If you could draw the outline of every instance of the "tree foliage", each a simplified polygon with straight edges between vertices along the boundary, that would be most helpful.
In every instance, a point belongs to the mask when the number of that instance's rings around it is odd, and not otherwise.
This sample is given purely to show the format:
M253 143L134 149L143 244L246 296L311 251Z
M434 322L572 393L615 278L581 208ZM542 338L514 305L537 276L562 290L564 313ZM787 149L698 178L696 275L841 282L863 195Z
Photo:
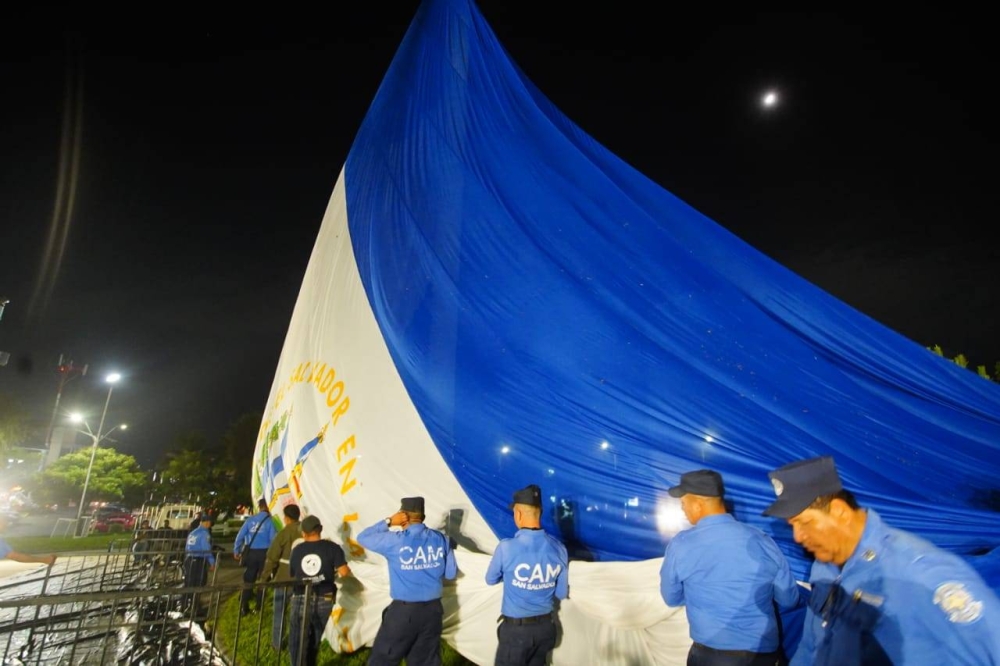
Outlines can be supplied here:
M1000 360L994 364L993 375L991 377L985 365L979 365L975 366L976 373L981 377L995 382L1000 380ZM958 366L969 369L969 360L964 354L960 353L949 359ZM944 358L948 358L940 345L935 344L927 349L933 353Z
M22 443L29 433L27 413L15 398L5 393L0 393L0 452L4 452Z
M107 447L98 447L94 453L94 460L87 489L87 501L122 501L133 503L140 499L148 478L140 468L135 458ZM32 495L47 502L65 503L70 500L78 501L83 490L92 451L90 446L62 456L37 476Z
M166 454L159 465L158 480L152 489L151 496L155 500L191 501L226 512L232 511L238 505L251 503L251 464L261 420L261 414L243 414L232 423L222 438L220 445L211 446L205 436L196 432L187 433L178 437L173 448Z

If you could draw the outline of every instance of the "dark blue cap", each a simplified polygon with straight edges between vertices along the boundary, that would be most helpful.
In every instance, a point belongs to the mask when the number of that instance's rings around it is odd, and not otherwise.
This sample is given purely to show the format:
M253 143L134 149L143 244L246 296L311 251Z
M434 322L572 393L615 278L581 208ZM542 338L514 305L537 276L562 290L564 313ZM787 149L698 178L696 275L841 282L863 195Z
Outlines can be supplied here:
M537 507L542 507L541 492L539 485L531 484L519 490L515 491L510 507L513 508L514 504L520 504Z
M420 514L424 514L424 497L406 497L401 499L400 511Z
M678 498L688 494L711 497L724 497L724 485L721 475L717 472L710 470L697 470L682 474L680 478L680 485L668 488L668 494L673 497Z
M824 456L791 463L769 473L777 498L775 502L764 511L764 515L790 519L802 512L819 497L837 493L843 488L832 457Z
M199 517L199 521L202 522L214 522L214 519L212 515L208 513L201 513Z

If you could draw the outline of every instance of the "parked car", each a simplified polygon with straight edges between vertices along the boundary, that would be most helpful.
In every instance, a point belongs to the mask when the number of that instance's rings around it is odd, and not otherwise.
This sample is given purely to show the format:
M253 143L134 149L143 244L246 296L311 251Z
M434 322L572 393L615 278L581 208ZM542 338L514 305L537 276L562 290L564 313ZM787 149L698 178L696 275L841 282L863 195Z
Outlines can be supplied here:
M227 538L236 536L246 520L250 517L250 514L236 514L232 516L225 515L216 520L212 527L212 533L213 537Z
M92 519L91 532L106 532L111 531L113 525L120 525L120 531L126 532L131 531L135 524L136 517L129 511L120 507L102 507L95 512Z

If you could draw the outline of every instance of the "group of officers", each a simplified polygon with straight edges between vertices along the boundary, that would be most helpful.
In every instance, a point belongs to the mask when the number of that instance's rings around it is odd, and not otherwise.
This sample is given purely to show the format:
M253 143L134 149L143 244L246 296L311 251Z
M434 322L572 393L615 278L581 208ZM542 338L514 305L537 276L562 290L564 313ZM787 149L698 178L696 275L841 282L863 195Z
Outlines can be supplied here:
M808 585L797 584L783 553L765 532L739 522L727 511L723 478L714 470L697 470L682 474L678 485L671 488L692 528L676 534L667 545L661 570L660 591L667 606L685 606L692 640L687 661L689 666L776 666L789 663L782 646L782 615L804 610L802 637L791 659L791 665L914 664L1000 665L1000 599L967 562L911 534L888 526L874 510L860 507L851 492L843 488L832 457L819 457L790 464L769 473L777 497L764 514L788 521L795 540L815 556ZM368 665L440 665L443 582L458 575L449 537L424 525L424 498L405 497L398 511L362 531L356 538L361 547L383 555L388 563L391 604L384 610ZM498 544L485 575L487 584L504 584L495 664L542 666L556 645L558 600L569 597L567 548L541 528L542 496L537 484L516 491L510 504L517 533ZM284 509L285 528L276 533L265 502L259 513L246 522L234 546L234 555L251 558L245 580L293 580L291 637L306 627L306 652L300 656L296 639L289 642L293 665L313 663L336 597L336 578L350 573L342 547L321 537L322 525L315 515L299 521L299 508L291 504ZM285 597L279 610L276 587L273 645L280 646ZM204 545L196 528L187 542L195 550ZM314 587L309 595L303 594L307 583Z

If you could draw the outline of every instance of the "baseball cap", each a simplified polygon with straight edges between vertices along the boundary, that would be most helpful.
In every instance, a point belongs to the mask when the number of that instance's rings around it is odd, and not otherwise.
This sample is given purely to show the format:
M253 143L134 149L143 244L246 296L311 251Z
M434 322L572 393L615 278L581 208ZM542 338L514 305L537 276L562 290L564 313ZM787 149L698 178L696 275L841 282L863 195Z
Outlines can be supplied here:
M315 515L309 515L301 521L301 531L304 532L312 533L323 528L320 519Z

